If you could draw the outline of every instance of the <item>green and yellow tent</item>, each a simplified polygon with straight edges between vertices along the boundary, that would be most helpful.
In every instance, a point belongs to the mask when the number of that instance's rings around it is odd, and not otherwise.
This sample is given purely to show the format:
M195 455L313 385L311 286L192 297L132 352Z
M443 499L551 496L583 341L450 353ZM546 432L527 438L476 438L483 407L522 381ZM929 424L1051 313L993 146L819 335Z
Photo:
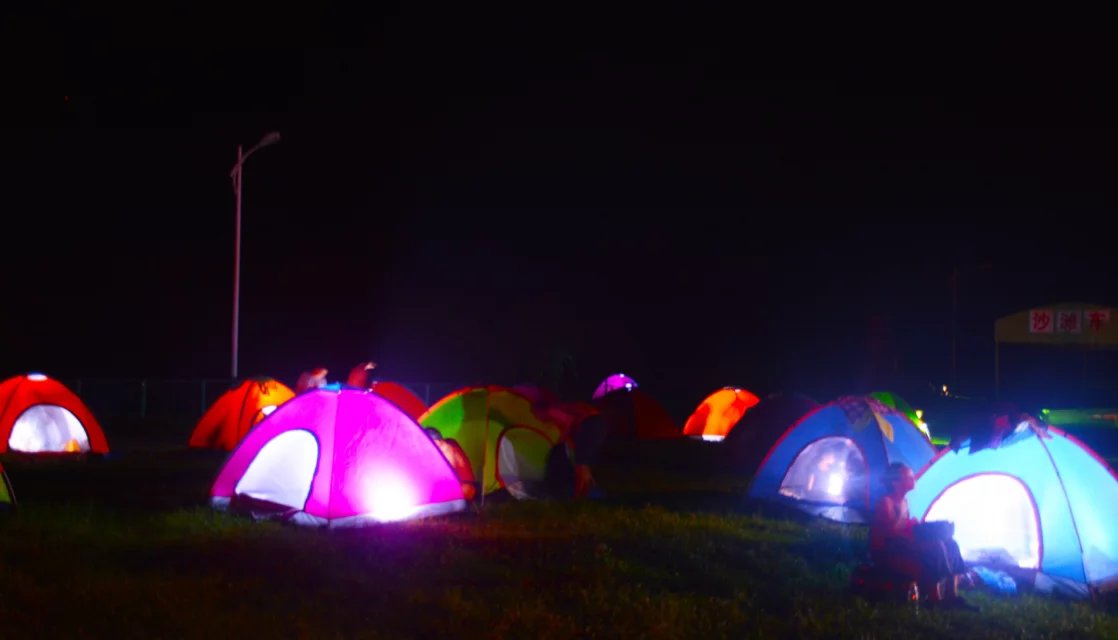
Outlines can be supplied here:
M10 482L8 477L2 466L0 466L0 508L5 508L13 506L16 502L14 494L11 488Z
M541 490L546 474L548 458L553 448L564 441L564 431L559 425L537 415L533 400L509 387L486 385L460 389L439 400L420 416L419 422L423 427L437 430L442 438L457 441L469 459L474 475L479 481L483 495L506 489L515 497L522 499L536 496Z

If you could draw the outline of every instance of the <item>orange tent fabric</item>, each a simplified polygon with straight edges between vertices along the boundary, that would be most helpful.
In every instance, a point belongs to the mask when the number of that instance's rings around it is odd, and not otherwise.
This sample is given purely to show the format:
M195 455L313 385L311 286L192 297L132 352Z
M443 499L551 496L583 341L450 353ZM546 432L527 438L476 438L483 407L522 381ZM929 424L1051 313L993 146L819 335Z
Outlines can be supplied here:
M84 430L90 452L101 454L107 453L109 449L103 430L91 412L81 399L60 382L41 374L34 373L12 377L0 384L0 453L8 451L14 428L25 412L42 408L57 407L72 415ZM80 452L75 441L72 439L59 448L44 449L30 452Z
M215 401L198 422L189 440L189 447L223 449L231 452L252 428L274 409L295 396L293 390L277 380L268 378L246 380L236 387L224 393Z
M751 392L739 388L725 387L707 396L687 420L684 426L684 435L712 440L721 440L732 430L746 412L760 402L759 398Z
M373 381L369 387L372 391L392 402L412 418L418 421L419 417L425 413L428 407L419 397L406 387L398 383L389 381Z

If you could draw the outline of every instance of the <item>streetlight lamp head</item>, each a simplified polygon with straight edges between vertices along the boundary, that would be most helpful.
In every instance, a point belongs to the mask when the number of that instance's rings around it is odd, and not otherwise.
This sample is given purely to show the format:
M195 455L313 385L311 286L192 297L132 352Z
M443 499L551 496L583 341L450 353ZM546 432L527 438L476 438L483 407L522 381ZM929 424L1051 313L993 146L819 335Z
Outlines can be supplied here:
M265 135L258 144L258 147L262 147L277 143L279 142L281 137L279 132L274 131Z

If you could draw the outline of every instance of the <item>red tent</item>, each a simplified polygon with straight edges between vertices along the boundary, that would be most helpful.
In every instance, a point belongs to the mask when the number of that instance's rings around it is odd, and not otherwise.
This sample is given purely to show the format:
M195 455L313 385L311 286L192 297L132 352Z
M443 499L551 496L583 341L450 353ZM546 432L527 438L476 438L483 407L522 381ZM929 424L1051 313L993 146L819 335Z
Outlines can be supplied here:
M32 373L13 377L0 384L0 454L9 450L33 453L78 453L89 452L104 454L110 450L100 425L80 398L61 383L42 374Z
M658 439L682 437L683 433L681 429L657 400L639 388L622 388L605 394L594 401L596 407L606 419L610 426L611 435L623 437L634 437L638 439Z
M426 404L413 392L401 384L390 381L379 380L371 383L369 387L375 393L391 401L412 418L416 420L427 410Z

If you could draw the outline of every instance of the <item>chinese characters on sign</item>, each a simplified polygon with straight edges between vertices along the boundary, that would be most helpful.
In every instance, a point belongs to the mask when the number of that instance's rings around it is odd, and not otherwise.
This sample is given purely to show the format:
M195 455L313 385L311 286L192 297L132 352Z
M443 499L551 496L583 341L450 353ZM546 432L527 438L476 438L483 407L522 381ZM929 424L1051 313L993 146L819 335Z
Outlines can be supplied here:
M1030 310L1029 315L1029 333L1053 333L1053 314L1052 310L1040 309L1038 310Z
M1058 311L1056 315L1056 331L1062 333L1081 333L1081 325L1080 323L1081 311Z
M1058 333L1065 333L1078 334L1083 332L1085 327L1089 332L1098 333L1110 320L1110 314L1109 309L1099 310L1065 310L1035 309L1029 311L1029 333L1039 333L1043 334Z
M1110 317L1109 309L1105 310L1095 310L1086 312L1087 320L1087 324L1091 330L1097 332L1101 330L1103 324L1109 323Z

